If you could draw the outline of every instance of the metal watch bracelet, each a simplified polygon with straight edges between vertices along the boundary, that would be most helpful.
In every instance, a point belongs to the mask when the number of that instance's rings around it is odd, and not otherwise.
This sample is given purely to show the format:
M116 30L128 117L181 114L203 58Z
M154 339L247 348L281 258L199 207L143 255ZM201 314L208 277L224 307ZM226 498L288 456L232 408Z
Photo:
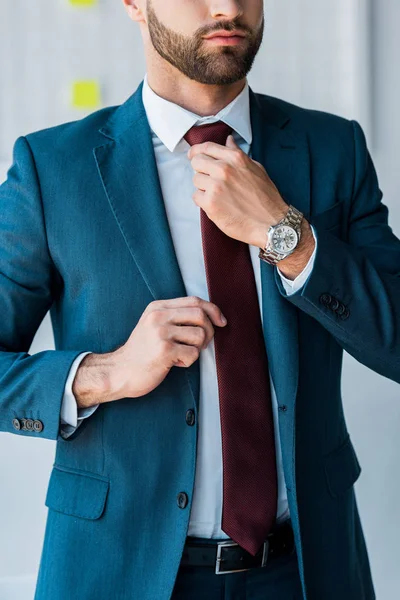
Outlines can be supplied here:
M298 237L300 242L301 232L301 224L303 217L303 213L302 213L292 205L289 205L288 211L285 217L278 223L275 226L287 224L295 228L298 233ZM267 250L267 246L269 245L269 239L265 247L266 248L260 248L259 254L259 258L270 264L276 264L276 263L290 255L290 254L283 255L279 253L274 250Z

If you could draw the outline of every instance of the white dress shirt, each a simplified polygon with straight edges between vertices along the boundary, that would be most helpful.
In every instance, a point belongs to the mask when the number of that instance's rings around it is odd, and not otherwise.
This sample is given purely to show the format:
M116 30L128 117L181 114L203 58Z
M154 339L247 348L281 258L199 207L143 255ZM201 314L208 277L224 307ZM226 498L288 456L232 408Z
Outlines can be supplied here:
M243 151L251 156L252 131L251 126L248 82L235 99L214 116L201 117L159 96L149 87L146 73L143 86L143 101L151 131L158 172L169 225L178 262L188 295L194 295L209 300L201 241L200 210L192 198L195 188L193 181L194 171L187 156L190 146L182 137L193 126L222 120L233 128L234 139ZM229 538L221 529L222 501L222 452L218 388L216 369L214 340L212 339L207 348L200 353L200 401L198 441L195 481L188 535L211 538ZM71 367L66 384L61 413L61 435L66 438L73 433L83 420L91 415L99 405L78 410L71 386L80 362L90 352L84 352L77 357ZM275 434L278 483L277 521L290 517L283 471L278 421L278 404L272 380L270 376ZM303 286L312 270L317 247L304 269L293 281L288 279L278 270L287 294L295 293ZM254 272L261 317L263 322L259 247L248 245Z

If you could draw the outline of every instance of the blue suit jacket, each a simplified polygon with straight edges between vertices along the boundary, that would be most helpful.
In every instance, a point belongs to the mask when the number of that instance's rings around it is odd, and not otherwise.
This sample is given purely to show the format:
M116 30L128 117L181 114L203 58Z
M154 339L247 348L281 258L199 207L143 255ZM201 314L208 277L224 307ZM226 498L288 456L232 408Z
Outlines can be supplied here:
M49 507L35 600L169 600L187 532L195 473L197 427L186 424L185 413L190 407L199 412L199 361L188 368L173 368L161 385L146 396L105 403L66 440L60 436L60 411L64 386L72 362L81 351L108 352L125 343L147 305L153 300L187 296L173 248L157 172L150 131L142 104L142 83L122 105L104 108L82 119L18 137L14 146L14 161L0 190L0 432L58 440L46 498ZM260 260L265 344L280 407L279 418L284 470L306 600L372 600L375 596L353 486L361 471L345 422L340 387L343 349L378 373L400 383L400 240L393 234L362 130L357 122L299 106L250 90L254 159L262 163L286 201L296 206L315 227L318 247L314 268L302 290L287 297L275 268ZM28 350L40 323L50 308L56 348L29 356ZM176 500L180 492L186 492L190 501L183 509ZM43 429L36 432L25 418L42 422Z

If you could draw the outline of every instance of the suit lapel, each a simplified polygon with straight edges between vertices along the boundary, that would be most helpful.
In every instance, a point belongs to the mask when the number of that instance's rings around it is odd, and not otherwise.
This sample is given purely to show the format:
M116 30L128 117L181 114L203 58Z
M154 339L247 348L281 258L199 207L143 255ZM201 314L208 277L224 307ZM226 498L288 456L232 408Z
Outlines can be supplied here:
M250 102L253 138L252 147L252 158L261 163L287 203L296 206L308 219L310 212L310 169L308 144L306 135L289 127L283 128L290 119L283 111L266 97L255 93L250 89ZM299 362L299 352L297 314L297 308L281 295L275 281L275 268L264 261L260 260L262 291L262 303L264 336L271 374L279 403L294 406L298 382Z
M93 149L98 171L112 211L122 235L141 274L155 300L188 296L179 267L165 209L153 147L151 132L142 100L142 81L132 96L123 104L119 106L108 121L99 131L111 141ZM190 387L195 403L198 408L200 382L199 361L195 361L190 367L183 369Z
M93 149L99 174L113 214L128 248L152 295L155 300L186 296L187 292L179 267L167 218L153 147L151 133L142 100L142 81L135 92L111 114L110 118L99 131L109 141ZM309 154L305 135L282 127L291 119L282 110L264 96L254 93L250 88L250 106L253 136L252 157L263 165L286 201L291 203L308 216L310 197ZM262 287L262 305L265 341L274 385L280 400L285 399L286 404L294 401L298 378L297 309L280 294L274 279L274 267L260 260ZM195 361L189 368L184 369L197 407L199 403L199 361Z
M114 134L112 141L93 149L100 176L112 210L122 234L135 262L155 300L172 298L187 295L177 260L169 227L160 185L150 129L141 99L142 83L134 94L116 112L112 123ZM108 136L111 128L110 123L100 131ZM126 113L130 113L130 121L126 124ZM117 127L122 119L124 127Z

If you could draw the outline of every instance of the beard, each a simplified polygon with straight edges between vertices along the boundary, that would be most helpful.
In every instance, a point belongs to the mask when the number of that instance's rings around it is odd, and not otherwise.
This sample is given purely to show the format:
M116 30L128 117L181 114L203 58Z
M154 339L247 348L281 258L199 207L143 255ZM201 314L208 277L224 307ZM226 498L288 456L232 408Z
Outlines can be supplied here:
M147 19L150 37L153 45L158 54L190 79L204 84L223 85L231 84L244 78L251 69L263 38L264 24L264 16L258 30L254 32L236 22L219 23L213 30L199 30L191 37L185 36L170 29L160 22L154 10L151 0L148 0L147 9ZM201 37L222 29L227 31L240 30L247 36L238 46L214 46L213 50L206 50L207 42Z

